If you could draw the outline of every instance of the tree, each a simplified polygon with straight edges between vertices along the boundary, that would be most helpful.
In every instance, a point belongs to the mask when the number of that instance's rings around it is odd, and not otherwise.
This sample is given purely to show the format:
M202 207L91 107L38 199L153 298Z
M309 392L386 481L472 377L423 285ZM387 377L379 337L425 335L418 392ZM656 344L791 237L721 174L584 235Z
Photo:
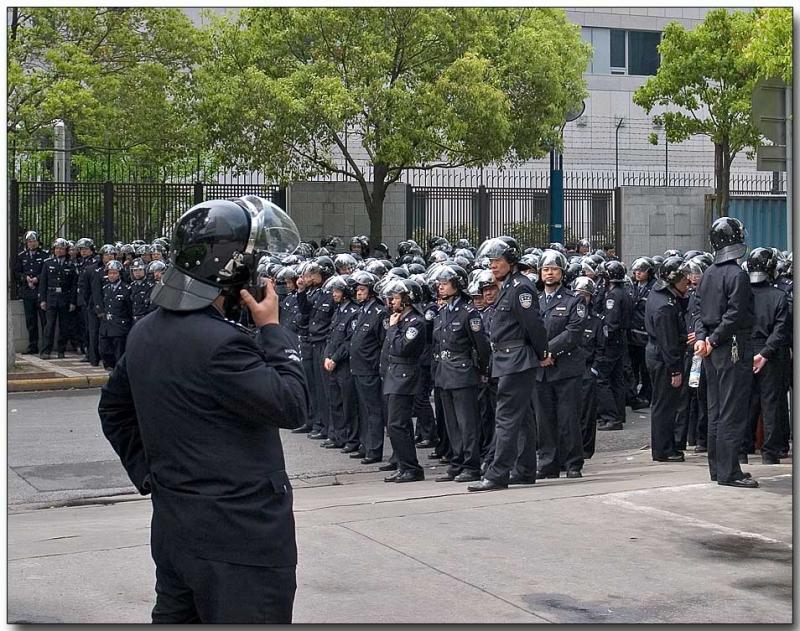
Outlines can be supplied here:
M146 8L73 8L59 7L19 8L8 8L7 132L16 142L33 144L60 119L65 122L77 144L128 148L129 155L164 164L182 153L186 146L194 143L192 122L188 117L190 71L197 51L197 31L187 16L178 9Z
M760 76L766 78L779 77L788 85L792 84L793 25L792 20L792 9L788 7L777 7L775 8L759 8L755 10L755 22L752 38L745 50L746 56L757 63Z
M735 155L748 146L751 152L759 145L759 134L752 121L751 108L751 92L757 76L756 64L744 54L753 32L754 15L747 12L716 9L708 12L703 23L689 31L677 22L667 24L659 48L661 62L658 72L634 93L633 101L650 113L656 105L679 108L655 116L653 121L663 123L667 142L680 143L695 135L707 135L715 146L715 203L717 214L727 213L729 194L730 167ZM658 139L652 133L649 140L656 145Z
M198 118L203 124L209 144L229 167L262 171L281 182L326 173L358 181L371 224L370 239L380 243L385 192L409 168L479 166L505 160L525 160L540 157L560 141L558 132L567 111L574 108L587 93L582 76L591 50L581 39L578 27L567 22L563 11L554 9L358 8L309 9L256 8L242 10L235 19L220 15L210 22L205 60L195 74Z

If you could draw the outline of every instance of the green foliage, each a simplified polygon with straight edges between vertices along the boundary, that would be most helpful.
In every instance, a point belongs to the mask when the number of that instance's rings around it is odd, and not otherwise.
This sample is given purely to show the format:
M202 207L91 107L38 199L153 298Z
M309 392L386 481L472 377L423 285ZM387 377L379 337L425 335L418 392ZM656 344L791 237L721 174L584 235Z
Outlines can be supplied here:
M792 84L793 75L792 68L793 41L792 20L792 7L777 7L773 8L755 8L755 23L751 40L745 49L745 56L754 61L758 67L759 76L766 78L779 77L788 85Z
M461 224L461 225L449 227L442 236L453 245L460 239L467 239L475 246L481 242L481 239L478 227L472 224Z

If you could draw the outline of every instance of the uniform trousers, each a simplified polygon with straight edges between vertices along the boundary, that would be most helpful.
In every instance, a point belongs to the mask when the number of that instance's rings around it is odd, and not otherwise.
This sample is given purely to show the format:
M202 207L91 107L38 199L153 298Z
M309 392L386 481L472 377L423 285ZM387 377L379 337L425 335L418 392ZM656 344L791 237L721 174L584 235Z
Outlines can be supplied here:
M22 297L28 335L28 350L35 353L39 352L39 331L40 325L43 331L46 326L46 313L39 308L39 304L38 297L34 295L30 297Z
M87 356L91 365L96 365L100 362L99 341L100 320L97 316L93 307L88 306L84 308L84 316L87 335Z
M749 399L752 382L752 345L748 332L739 336L738 347L739 361L734 363L731 356L731 341L726 342L713 349L710 355L703 360L703 367L707 376L708 420L708 461L711 480L722 482L734 481L744 477L737 458L749 415Z
M119 336L107 336L101 334L99 342L100 354L105 368L113 369L125 351L127 335Z
M315 393L322 387L317 380L317 372L314 368L314 355L312 345L306 341L300 341L300 348L303 372L307 382L310 394L309 399L309 409L308 420L311 424L311 429L316 432L320 431L320 426L317 420L319 415L318 408L318 398Z
M66 345L69 328L69 305L58 307L48 307L46 311L46 321L44 333L44 339L41 352L44 354L50 354L54 346L56 335L56 323L58 327L58 332L56 348L58 353L64 353L66 349Z
M740 453L753 453L755 449L755 437L757 422L760 413L763 417L764 437L761 449L762 456L777 458L783 447L782 442L783 432L780 426L781 418L779 406L786 406L786 393L782 374L781 366L772 360L768 360L759 373L753 375L753 386L751 392L749 422Z
M152 555L156 565L156 602L152 612L152 623L172 624L191 623L225 623L229 624L264 623L290 624L292 620L293 603L296 589L296 567L266 567L237 564L200 558L183 551L167 538L154 532L151 536Z
M480 469L480 452L479 439L480 409L475 386L462 388L441 390L441 396L446 426L452 452L449 462L448 473L456 475L462 472L478 473Z
M581 379L580 420L580 425L584 459L589 459L594 455L596 444L596 418L597 414L596 387L597 378L587 369Z
M312 429L321 433L328 438L333 430L331 420L330 397L330 380L327 372L323 367L323 362L325 358L325 352L326 340L311 343L314 375L314 384L309 384L309 389L312 394L312 398L316 398L316 409L317 415L314 419Z
M660 361L648 358L647 362L652 388L651 411L651 451L653 459L662 459L678 453L675 443L675 424L682 398L683 387L674 388L671 384L671 370L667 365Z
M436 423L431 404L432 379L430 366L421 366L418 375L413 410L413 414L416 418L415 440L425 440L436 441Z
M364 449L366 458L382 458L384 442L384 398L381 392L382 384L379 375L354 375L353 379L357 395L359 407L361 412L360 439Z
M645 358L645 346L637 346L630 343L629 351L633 380L634 390L638 397L645 400L650 401L652 396L652 389L651 380ZM636 389L640 382L642 387L636 393Z
M423 471L417 460L412 417L412 411L414 399L414 395L388 394L388 416L387 423L389 436L400 472L409 471Z
M337 364L332 372L326 372L330 387L330 403L333 431L328 437L338 445L359 446L359 420L357 402L357 396L348 360Z
M537 457L536 453L537 435L537 428L531 400L533 396L535 367L520 372L499 377L497 393L497 407L495 413L495 446L494 457L483 477L498 484L507 485L513 468L516 477L531 479L535 478Z
M487 383L482 383L479 387L479 393L478 397L481 417L479 437L480 451L481 459L486 460L490 450L493 452L492 447L494 435L496 399L497 391L497 378L490 378Z
M546 474L558 474L562 470L581 470L583 466L583 444L579 418L580 406L578 395L580 390L581 376L575 376L557 380L537 382L534 389L535 395L534 399L539 441L539 470Z
M622 347L618 349L614 348L610 349L612 354L601 357L596 363L600 377L597 386L598 419L605 423L625 423L626 389L626 382L624 373L625 349Z
M434 402L436 429L437 445L434 452L441 457L448 458L452 455L451 445L450 444L445 422L441 393L441 388L434 387Z

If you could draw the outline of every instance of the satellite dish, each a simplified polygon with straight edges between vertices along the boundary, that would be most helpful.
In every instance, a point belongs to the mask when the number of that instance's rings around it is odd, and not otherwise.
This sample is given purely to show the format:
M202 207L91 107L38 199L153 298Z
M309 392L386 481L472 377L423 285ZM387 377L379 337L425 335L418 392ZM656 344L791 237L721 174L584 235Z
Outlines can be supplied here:
M566 117L566 122L571 122L581 117L585 111L585 105L586 107L585 101L582 101L580 107L574 110L567 112Z

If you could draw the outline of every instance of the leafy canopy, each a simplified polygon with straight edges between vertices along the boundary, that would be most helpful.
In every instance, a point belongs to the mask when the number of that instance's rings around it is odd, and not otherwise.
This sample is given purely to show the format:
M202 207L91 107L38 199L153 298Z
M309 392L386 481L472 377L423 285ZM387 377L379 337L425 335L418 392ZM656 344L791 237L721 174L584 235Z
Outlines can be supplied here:
M778 7L774 8L759 8L755 10L756 19L751 41L745 49L746 56L757 63L760 76L767 78L779 77L788 85L792 85L792 58L793 50L792 9L788 7Z

